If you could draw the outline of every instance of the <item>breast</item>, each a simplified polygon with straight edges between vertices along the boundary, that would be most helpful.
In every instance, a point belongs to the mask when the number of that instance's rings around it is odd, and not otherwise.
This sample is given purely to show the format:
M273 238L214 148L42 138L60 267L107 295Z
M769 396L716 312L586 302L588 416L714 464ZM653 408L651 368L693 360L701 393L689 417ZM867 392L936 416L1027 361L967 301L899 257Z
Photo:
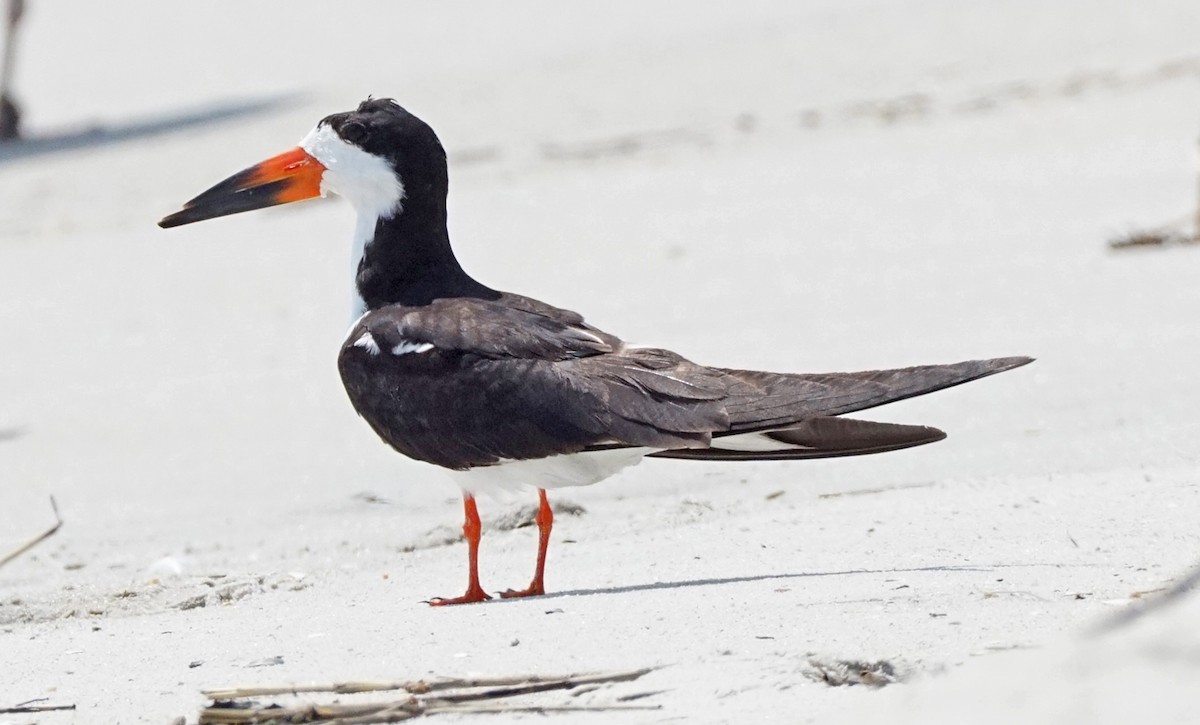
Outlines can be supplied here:
M556 387L570 385L547 371L552 362L535 359L492 359L457 350L446 350L417 339L383 339L359 325L350 333L338 357L338 368L352 405L386 443L408 457L456 470L493 466L505 460L525 460L578 452L601 439L603 427L595 416L561 403L564 394ZM563 480L576 480L578 472Z
M462 437L461 429L469 433L471 415L468 411L471 396L466 389L455 393L456 377L454 368L433 345L415 340L380 340L360 325L351 330L338 356L338 369L348 396L353 406L384 442L408 457L452 468L472 465L475 457L455 446L434 446L436 439L454 440Z

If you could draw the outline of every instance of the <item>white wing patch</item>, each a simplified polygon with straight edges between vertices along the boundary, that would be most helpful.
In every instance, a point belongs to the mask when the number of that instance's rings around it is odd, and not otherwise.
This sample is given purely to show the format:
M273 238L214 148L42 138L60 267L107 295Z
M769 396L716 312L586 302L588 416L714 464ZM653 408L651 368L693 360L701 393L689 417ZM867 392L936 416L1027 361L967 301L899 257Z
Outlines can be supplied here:
M427 342L421 342L404 338L400 338L399 342L390 348L391 355L400 356L407 354L417 354L427 352L435 348L434 344ZM382 351L379 342L369 330L363 332L351 345L365 350L372 356L380 355ZM352 332L369 312L363 314L351 327Z
M801 449L805 447L790 444L775 440L762 433L749 433L737 435L713 438L711 445L712 449L719 449L746 452L770 452Z
M354 347L359 347L365 349L370 355L379 355L381 350L377 342L369 331L363 333L353 344Z
M392 354L398 356L411 353L422 353L433 349L434 345L428 342L422 343L409 340L403 340L391 349Z

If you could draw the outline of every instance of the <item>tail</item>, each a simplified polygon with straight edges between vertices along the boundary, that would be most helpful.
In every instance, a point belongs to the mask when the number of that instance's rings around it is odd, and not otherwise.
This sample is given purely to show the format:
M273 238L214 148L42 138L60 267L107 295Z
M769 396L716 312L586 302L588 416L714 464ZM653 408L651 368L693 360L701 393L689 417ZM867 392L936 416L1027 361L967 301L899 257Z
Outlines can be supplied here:
M947 388L1028 364L1033 358L1013 357L887 370L821 374L781 374L753 371L721 370L735 380L724 401L731 421L727 431L714 433L711 447L654 452L650 457L702 460L791 460L849 456L897 450L942 440L946 433L931 427L872 422L835 417Z
M715 438L710 447L672 450L651 453L649 457L695 460L742 461L751 460L798 460L850 456L893 451L934 442L947 437L944 432L933 427L883 423L835 417L818 417L806 420L791 428L761 433L752 433Z

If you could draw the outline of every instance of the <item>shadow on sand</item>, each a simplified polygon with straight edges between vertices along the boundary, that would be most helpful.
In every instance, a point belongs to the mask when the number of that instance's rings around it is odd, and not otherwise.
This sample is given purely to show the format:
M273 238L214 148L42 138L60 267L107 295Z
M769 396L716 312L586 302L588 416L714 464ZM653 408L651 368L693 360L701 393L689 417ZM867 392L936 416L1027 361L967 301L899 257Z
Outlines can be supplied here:
M827 577L927 572L986 572L998 569L1028 566L1024 564L996 564L975 566L947 565L905 568L845 570L841 571L765 574L734 577L648 583L604 588L570 590L554 592L532 598L537 601L544 601L575 596L624 594L646 591L681 589L695 587L714 586L761 581ZM532 601L524 598L506 599L497 597L483 604L495 605L504 602Z
M706 586L713 586L760 581L808 578L924 572L980 572L989 571L992 567L946 566L929 566L927 567L880 569L862 569L838 571L751 575L747 576L650 583L605 588L572 590L550 593L539 598L548 599L583 595L620 594L643 591L666 590Z
M250 100L216 102L203 107L170 112L117 125L99 125L48 135L36 136L0 143L0 164L21 159L82 149L99 147L182 131L207 125L272 111L294 105L303 99L303 93L288 93Z

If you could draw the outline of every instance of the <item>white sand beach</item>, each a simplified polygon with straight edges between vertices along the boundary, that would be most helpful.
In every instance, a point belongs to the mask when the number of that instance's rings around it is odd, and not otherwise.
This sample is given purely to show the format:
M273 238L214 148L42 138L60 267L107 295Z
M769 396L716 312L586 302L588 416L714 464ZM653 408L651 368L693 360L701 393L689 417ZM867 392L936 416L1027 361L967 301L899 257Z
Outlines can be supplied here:
M0 723L195 723L205 687L660 668L636 682L536 699L550 705L635 705L657 709L553 715L565 722L1189 722L1200 672L1196 595L1100 635L1098 623L1158 598L1200 561L1200 243L1111 251L1108 240L1196 214L1200 117L1200 4L1186 0L1151 2L704 2L651 10L637 2L473 4L360 2L29 3L13 88L24 109L26 141L0 146L0 556L52 524L51 495L65 524L53 537L0 569L0 709L40 698L76 711L1 715ZM227 175L291 147L324 115L352 108L369 94L393 97L436 128L451 157L450 235L464 267L483 282L582 312L597 327L713 365L800 372L869 369L1012 355L1036 356L1033 366L872 411L869 419L935 425L948 440L892 454L811 462L727 464L651 460L602 484L553 496L579 510L557 518L544 597L433 609L422 600L460 592L466 578L459 492L444 473L391 452L353 412L333 365L350 317L350 208L332 198L163 231L154 222ZM526 584L533 567L537 530L512 524L530 500L483 501L482 583L492 592ZM882 688L830 685L817 673L839 662L888 662L901 681ZM460 722L530 720L539 714L454 715Z

